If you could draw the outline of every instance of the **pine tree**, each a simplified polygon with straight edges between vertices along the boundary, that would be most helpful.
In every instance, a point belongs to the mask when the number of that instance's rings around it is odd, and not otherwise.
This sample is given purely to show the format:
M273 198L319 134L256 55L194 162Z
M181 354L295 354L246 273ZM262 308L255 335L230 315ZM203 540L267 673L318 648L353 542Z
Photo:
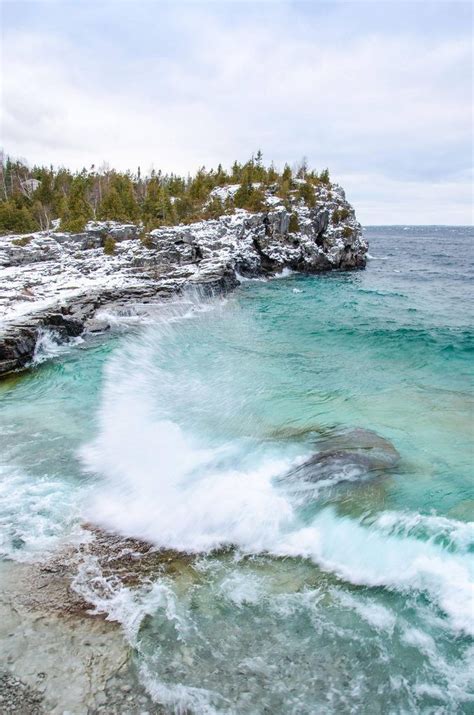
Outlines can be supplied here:
M100 218L106 220L111 220L127 222L133 222L138 220L140 212L138 204L135 197L133 184L129 175L125 175L115 174L112 178L109 189L100 204L98 212Z
M88 177L83 173L75 176L72 181L66 203L64 213L61 217L61 229L66 231L77 232L84 230L85 225L92 217L93 213L90 205L87 200L86 195L88 184Z
M246 208L249 202L251 194L253 189L252 184L248 179L242 182L240 186L234 195L234 203L235 207L240 208Z
M302 199L305 204L311 208L315 207L316 201L315 194L313 186L309 182L305 181L305 183L300 184L298 187L298 193L297 191L298 198Z
M329 171L326 167L320 174L319 179L321 183L329 185L330 181Z
M281 177L282 183L286 182L291 185L292 179L292 172L291 167L287 164L286 163Z
M206 206L203 212L203 219L217 219L225 213L224 206L222 200L217 196L213 196Z
M241 168L241 166L236 160L232 166L231 173L231 177L232 183L240 183L241 179L242 166Z

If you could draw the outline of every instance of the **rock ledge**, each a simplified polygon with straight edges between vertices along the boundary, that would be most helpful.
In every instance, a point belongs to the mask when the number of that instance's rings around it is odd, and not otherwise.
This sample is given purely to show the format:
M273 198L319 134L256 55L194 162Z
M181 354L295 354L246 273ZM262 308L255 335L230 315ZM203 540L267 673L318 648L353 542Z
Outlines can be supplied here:
M254 277L277 274L284 269L308 273L363 268L366 263L367 244L362 237L361 227L340 186L319 186L315 192L316 206L311 208L301 202L289 210L274 196L270 211L252 214L244 210L207 221L156 229L144 236L139 226L114 222L90 222L82 234L44 232L21 236L3 236L0 240L0 375L25 368L32 362L38 342L45 331L52 332L58 341L78 337L85 331L96 332L107 328L107 324L94 318L98 308L113 302L147 302L161 300L195 285L203 292L226 292L238 285L239 276ZM104 254L104 242L112 237L113 255ZM296 219L297 230L289 231Z

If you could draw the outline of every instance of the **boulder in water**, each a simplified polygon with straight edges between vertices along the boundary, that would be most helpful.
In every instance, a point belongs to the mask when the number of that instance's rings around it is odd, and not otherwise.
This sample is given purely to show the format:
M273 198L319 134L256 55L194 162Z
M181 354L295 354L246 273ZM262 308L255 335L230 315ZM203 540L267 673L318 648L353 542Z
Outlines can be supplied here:
M333 483L344 481L354 481L394 467L400 461L400 455L391 442L373 431L360 428L347 430L333 429L316 440L316 446L323 448L301 465L290 472L286 477L312 482L326 481Z

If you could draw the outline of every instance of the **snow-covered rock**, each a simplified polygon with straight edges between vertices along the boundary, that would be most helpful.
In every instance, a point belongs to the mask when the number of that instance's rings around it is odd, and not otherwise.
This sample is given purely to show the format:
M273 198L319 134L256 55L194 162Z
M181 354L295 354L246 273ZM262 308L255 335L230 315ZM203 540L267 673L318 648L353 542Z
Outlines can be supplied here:
M229 290L237 284L237 275L252 277L279 272L285 268L305 272L354 269L365 266L367 247L352 208L347 202L342 187L331 185L317 188L315 208L310 208L302 202L294 204L290 213L279 198L268 196L268 211L252 214L243 210L211 220L157 229L144 236L142 226L112 222L90 222L82 233L74 234L54 232L0 237L0 374L23 367L31 360L39 334L46 328L52 329L59 337L77 336L84 330L98 330L94 316L98 308L112 301L157 300L193 285L198 285L211 290ZM112 256L103 253L106 237L114 238L115 246ZM298 231L289 232L291 213L297 214ZM213 190L218 196L233 192L233 186Z

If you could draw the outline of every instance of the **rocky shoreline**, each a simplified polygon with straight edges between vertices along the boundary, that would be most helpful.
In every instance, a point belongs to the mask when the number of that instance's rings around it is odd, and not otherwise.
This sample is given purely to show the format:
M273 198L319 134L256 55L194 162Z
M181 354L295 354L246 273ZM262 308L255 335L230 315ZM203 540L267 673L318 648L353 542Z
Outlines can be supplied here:
M59 341L66 341L89 332L100 332L110 327L106 320L96 318L97 311L105 306L122 306L128 303L146 303L162 301L193 286L206 293L230 291L238 285L240 277L258 277L275 275L286 269L306 273L363 268L368 247L352 207L347 201L341 186L320 186L316 191L316 207L310 208L302 202L288 210L276 197L267 197L272 204L270 211L253 214L243 210L215 219L190 224L159 228L145 234L140 226L112 222L90 222L82 233L68 234L57 231L0 237L0 376L26 368L32 363L40 336L47 330ZM297 230L290 231L293 216L297 216Z
M157 715L165 710L152 700L141 683L135 668L130 648L119 623L106 617L107 613L97 612L75 583L82 568L90 571L91 565L100 570L101 582L137 588L153 575L160 573L172 574L186 568L192 557L154 550L149 544L85 526L85 541L77 547L66 547L47 560L37 563L0 562L1 585L0 592L0 640L2 644L3 665L0 669L0 711L9 715L63 715L68 712L77 715L124 715Z

